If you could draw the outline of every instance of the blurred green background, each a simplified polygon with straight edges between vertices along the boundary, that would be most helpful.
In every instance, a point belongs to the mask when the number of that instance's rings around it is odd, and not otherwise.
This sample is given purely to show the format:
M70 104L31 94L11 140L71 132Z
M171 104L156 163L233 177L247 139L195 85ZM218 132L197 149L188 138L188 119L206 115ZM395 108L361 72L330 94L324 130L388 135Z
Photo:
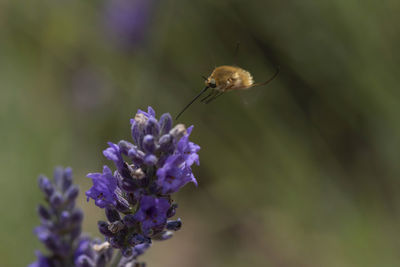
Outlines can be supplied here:
M258 82L268 79L279 64L282 72L270 85L246 91L229 93L208 105L196 103L181 117L180 122L196 126L191 138L201 146L201 166L193 168L200 187L188 185L175 196L180 205L178 214L185 224L172 240L156 244L143 258L151 266L302 266L364 266L400 266L400 127L399 54L400 40L399 1L345 0L334 1L186 0L111 0L107 1L47 0L32 1L4 0L0 3L0 161L2 173L0 192L0 260L1 266L25 266L34 260L34 250L41 247L31 230L37 225L36 206L43 199L37 187L37 176L41 173L51 176L55 165L72 166L76 180L81 186L80 205L85 211L84 231L98 237L95 221L104 218L103 212L84 199L84 193L90 186L86 173L100 171L107 162L101 154L107 142L130 138L129 120L138 108L145 109L149 104L159 113L169 112L174 115L204 87L201 75L208 76L216 65L236 64L250 71ZM239 41L241 46L237 55L234 48Z

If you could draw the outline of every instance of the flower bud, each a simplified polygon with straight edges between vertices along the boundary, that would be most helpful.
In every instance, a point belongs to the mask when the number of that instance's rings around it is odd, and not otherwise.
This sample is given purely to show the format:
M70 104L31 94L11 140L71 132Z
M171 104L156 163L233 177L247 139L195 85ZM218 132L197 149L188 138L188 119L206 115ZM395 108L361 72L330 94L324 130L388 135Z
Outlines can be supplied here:
M114 192L115 194L116 199L116 203L115 208L120 212L124 213L129 211L130 210L130 206L129 202L125 199L124 194L121 189L122 188L117 187Z
M159 124L160 126L160 134L163 135L169 133L172 127L172 118L170 114L168 113L164 113L160 118Z
M128 155L131 159L135 166L139 166L143 164L143 161L145 154L141 151L135 148L133 148L128 151Z
M113 222L119 221L121 220L119 212L115 209L114 208L110 208L106 207L105 209L105 213L108 220L108 221L112 223Z
M87 256L88 255L82 254L75 260L75 266L78 267L94 267L96 266L92 259Z
M46 247L50 250L55 253L57 253L60 247L60 242L59 237L58 237L54 235L50 235L44 240L42 240L42 241Z
M125 228L125 225L121 222L123 221L116 221L109 224L108 229L113 233L117 233L121 231L121 230Z
M72 169L68 167L64 169L63 175L62 184L61 188L64 193L72 184Z
M176 209L178 208L178 204L174 203L175 204L172 204L170 208L169 208L167 212L167 216L168 218L173 217L176 213Z
M78 224L79 226L82 221L83 219L84 214L83 216L83 211L79 209L76 209L72 212L71 217L71 222L74 224Z
M135 219L134 214L130 214L126 215L123 219L124 224L128 227L132 227L138 223L139 222Z
M39 188L45 193L47 197L49 197L53 194L54 190L54 188L53 186L47 177L43 176L39 176L38 182L39 184Z
M180 229L182 225L182 223L180 219L179 217L177 220L175 220L167 221L166 229L176 231Z
M102 221L98 221L98 228L100 232L101 233L106 236L109 237L113 237L114 235L115 234L111 232L108 228L109 224L106 222Z
M158 137L160 132L159 125L156 119L152 118L149 118L146 124L146 131L145 129L146 134L156 136Z
M45 207L41 205L39 205L37 210L39 215L41 219L48 220L50 220L51 216L50 212Z
M134 145L124 140L120 140L122 141L118 142L118 146L121 152L122 153L126 155L127 155L129 150L132 149L137 148Z
M60 217L60 226L61 224L63 228L67 227L70 219L71 218L71 214L67 211L66 212L65 210L61 212Z
M79 193L79 189L78 186L74 185L71 186L66 190L65 195L66 201L70 202L75 200Z
M158 159L155 155L149 154L151 155L147 155L144 159L144 163L147 165L148 165L152 166L157 164Z
M131 130L132 137L136 144L139 145L143 135L144 135L145 125L146 127L146 122L148 119L145 115L141 113L137 113L135 117L131 122L132 125Z
M159 142L160 150L165 153L169 153L173 151L174 147L174 140L172 136L173 135L168 134L164 134L166 135L161 136L159 140Z
M139 234L134 234L128 238L128 243L133 246L135 246L139 244L147 243L151 243L151 239L143 235Z
M124 246L125 236L124 236L125 234L118 233L109 239L111 240L109 241L112 246L112 247L117 248L123 248Z
M63 203L63 199L62 195L58 192L54 192L50 198L50 202L51 206L55 208L59 208Z
M154 154L153 153L155 152L156 148L155 141L153 135L149 135L144 136L143 141L143 148L146 153Z

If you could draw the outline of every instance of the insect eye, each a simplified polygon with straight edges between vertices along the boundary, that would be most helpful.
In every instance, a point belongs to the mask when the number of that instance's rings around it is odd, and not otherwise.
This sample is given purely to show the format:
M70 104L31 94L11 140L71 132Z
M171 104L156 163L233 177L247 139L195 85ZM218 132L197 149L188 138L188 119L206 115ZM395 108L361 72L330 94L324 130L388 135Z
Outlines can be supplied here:
M216 87L216 83L214 79L211 79L208 85L210 86L208 87L215 88Z

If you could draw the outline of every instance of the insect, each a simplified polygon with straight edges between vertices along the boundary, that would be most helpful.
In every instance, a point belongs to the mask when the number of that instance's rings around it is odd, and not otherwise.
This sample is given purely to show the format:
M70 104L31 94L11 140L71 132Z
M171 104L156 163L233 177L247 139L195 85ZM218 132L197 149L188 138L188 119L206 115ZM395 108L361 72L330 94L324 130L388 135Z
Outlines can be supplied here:
M247 71L241 68L234 66L223 65L223 66L216 67L208 78L204 77L206 87L190 102L183 109L176 117L177 120L188 107L210 88L211 92L200 101L202 102L209 103L226 92L234 90L244 90L259 86L265 85L272 81L279 73L279 68L277 68L276 72L271 78L264 82L259 83L255 83L251 74Z

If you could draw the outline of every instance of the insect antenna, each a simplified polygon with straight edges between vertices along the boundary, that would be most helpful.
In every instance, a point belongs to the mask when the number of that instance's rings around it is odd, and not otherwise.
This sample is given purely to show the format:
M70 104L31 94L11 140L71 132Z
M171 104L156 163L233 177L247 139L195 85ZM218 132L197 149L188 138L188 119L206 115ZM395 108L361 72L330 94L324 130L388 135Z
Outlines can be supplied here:
M238 64L238 57L240 45L240 42L237 42L236 45L234 53L234 61L233 63L234 65Z
M210 89L209 88L207 85L194 99L185 106L181 112L177 115L175 119L177 120L188 107L196 100L204 93L208 90L206 89Z
M275 73L271 78L264 82L254 84L249 87L249 88L252 87L265 85L267 84L276 78L280 71L280 66L278 66Z

